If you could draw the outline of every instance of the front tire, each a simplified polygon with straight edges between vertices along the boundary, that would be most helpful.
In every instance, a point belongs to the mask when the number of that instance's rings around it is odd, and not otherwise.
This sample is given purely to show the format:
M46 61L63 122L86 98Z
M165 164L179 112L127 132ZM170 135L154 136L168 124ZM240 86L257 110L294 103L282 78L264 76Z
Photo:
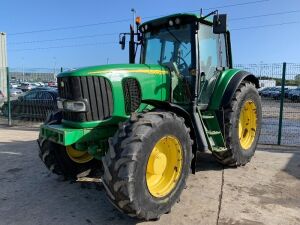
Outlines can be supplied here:
M58 175L62 175L66 179L75 180L80 173L87 171L89 175L97 174L99 169L101 169L101 162L95 159L86 152L78 151L71 146L63 146L43 138L40 135L37 141L39 146L39 156L47 168L53 173ZM44 124L50 125L53 124L60 124L62 119L62 112L60 111L49 114Z
M47 140L46 140L41 143L40 148L39 156L44 163L47 168L53 173L58 175L62 175L66 179L75 180L77 177L77 175L86 171L89 171L89 174L95 171L97 167L97 164L102 164L91 157L87 160L87 157L84 157L85 160L80 163L76 162L75 158L71 159L71 158L67 150L69 148L73 148L70 146L66 147Z
M174 203L178 200L181 193L184 188L189 173L192 154L191 144L192 144L189 134L189 129L185 126L183 118L179 118L175 114L168 112L150 112L142 114L133 114L129 120L121 125L118 131L110 141L110 149L102 160L104 168L103 183L110 201L121 211L133 217L148 220L158 219L161 215L170 211Z
M256 149L261 129L261 123L262 113L261 102L260 97L256 88L253 83L247 81L243 81L239 86L234 95L229 105L225 106L224 111L225 134L226 146L228 150L224 152L213 152L213 154L217 159L220 162L224 165L231 166L239 166L244 165L250 161L254 154Z

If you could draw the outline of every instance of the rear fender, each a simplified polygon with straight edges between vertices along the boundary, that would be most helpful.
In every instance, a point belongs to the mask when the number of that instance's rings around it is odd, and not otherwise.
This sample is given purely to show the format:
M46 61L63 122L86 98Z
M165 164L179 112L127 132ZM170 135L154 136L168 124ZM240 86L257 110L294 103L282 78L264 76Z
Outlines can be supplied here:
M259 80L252 74L248 72L240 70L234 69L229 69L231 70L224 71L221 75L219 79L215 89L212 95L212 97L208 107L209 110L219 110L223 108L225 106L230 103L233 96L239 86L244 80L249 81L255 84L256 88L259 88Z

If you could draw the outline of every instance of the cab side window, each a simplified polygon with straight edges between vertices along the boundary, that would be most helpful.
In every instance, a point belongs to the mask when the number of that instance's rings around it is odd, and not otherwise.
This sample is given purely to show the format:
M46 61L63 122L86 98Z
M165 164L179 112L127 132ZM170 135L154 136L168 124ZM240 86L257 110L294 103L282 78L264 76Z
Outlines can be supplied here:
M201 105L205 108L209 102L210 98L215 86L218 77L220 73L216 68L223 67L228 67L227 58L226 43L225 38L225 34L214 34L212 26L207 26L209 25L202 24L199 29L198 38L199 36L199 44L200 66L201 80L199 97L199 101Z
M213 76L215 70L216 71L217 66L218 67L227 67L227 56L225 39L225 35L223 34L214 34L213 31L212 27L207 25L201 25L199 32L200 58L200 68L202 73L203 71L208 79Z

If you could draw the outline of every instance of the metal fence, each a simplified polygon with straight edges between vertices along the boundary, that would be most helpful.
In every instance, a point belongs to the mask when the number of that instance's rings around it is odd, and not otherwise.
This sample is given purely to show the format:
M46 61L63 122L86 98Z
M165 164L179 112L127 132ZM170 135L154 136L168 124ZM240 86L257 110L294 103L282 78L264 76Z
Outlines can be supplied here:
M300 93L300 89L295 95L291 95L290 92L300 87L300 64L288 63L278 63L268 64L261 63L257 64L237 64L233 67L242 69L251 72L259 78L261 87L259 91L261 96L263 116L262 125L262 130L259 142L263 144L278 144L300 146ZM55 75L58 71L53 69L41 68L29 69L15 68L9 70L10 90L9 94L2 88L6 86L6 79L1 79L0 88L4 97L0 95L0 124L7 124L10 115L12 125L39 126L49 113L57 109L55 97L43 91L44 86L55 86ZM35 88L31 90L24 88L21 94L15 93L15 89L20 88L16 86L27 82ZM0 76L7 76L6 72L6 68L0 68ZM30 96L33 91L35 93Z
M21 125L28 126L33 126L37 127L46 119L48 114L56 110L57 110L56 97L57 99L57 92L55 89L56 75L52 69L44 68L32 68L28 69L20 68L0 68L0 72L3 81L0 85L0 124L7 124L15 126Z
M265 144L279 144L300 146L300 140L299 136L300 132L300 98L297 94L300 90L293 96L289 95L290 91L299 87L300 87L300 64L291 63L283 64L265 64L261 63L259 64L238 64L234 67L248 71L254 74L259 78L261 87L260 92L262 103L263 118L262 121L262 129L259 142ZM269 87L273 87L273 90Z

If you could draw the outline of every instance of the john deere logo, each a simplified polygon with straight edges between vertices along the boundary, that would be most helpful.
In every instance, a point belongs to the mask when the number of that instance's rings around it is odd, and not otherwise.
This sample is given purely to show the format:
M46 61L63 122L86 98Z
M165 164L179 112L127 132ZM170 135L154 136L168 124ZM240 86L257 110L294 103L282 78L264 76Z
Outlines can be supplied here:
M64 87L64 82L62 80L60 83L61 88L62 87Z

